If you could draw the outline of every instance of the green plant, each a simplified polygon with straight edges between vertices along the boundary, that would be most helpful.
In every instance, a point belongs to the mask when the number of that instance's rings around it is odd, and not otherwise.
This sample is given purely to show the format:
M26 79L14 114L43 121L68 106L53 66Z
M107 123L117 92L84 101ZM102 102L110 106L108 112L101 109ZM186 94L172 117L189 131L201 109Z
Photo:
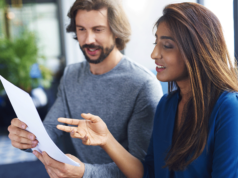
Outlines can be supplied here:
M5 0L0 0L0 8L4 9L6 5L6 4Z
M31 66L36 63L38 63L44 59L44 57L40 56L38 50L36 43L36 39L34 34L28 31L24 31L22 35L17 38L12 40L5 38L0 40L0 75L1 75L15 85L19 87L28 92L35 86L40 84L47 89L50 85L52 79L52 75L50 70L45 67L40 65L41 73L43 78L37 79L31 79L30 74Z

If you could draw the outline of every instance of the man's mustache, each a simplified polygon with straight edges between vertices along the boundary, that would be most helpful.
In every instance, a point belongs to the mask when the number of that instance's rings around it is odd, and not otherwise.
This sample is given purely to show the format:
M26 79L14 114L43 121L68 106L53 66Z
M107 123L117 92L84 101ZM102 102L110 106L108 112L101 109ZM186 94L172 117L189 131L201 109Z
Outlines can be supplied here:
M83 50L85 48L90 48L103 49L103 47L98 45L88 44L90 45L86 44L82 46Z

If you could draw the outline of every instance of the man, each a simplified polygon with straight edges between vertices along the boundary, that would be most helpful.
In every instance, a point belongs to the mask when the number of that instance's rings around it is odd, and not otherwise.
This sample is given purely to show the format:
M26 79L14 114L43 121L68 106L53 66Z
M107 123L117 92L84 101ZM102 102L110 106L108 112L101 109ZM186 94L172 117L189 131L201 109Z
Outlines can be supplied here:
M139 159L143 161L148 146L152 130L153 118L155 110L162 93L161 87L155 76L146 69L131 61L120 53L124 48L129 39L130 33L130 26L125 14L120 4L117 0L76 0L68 15L71 21L67 29L68 32L76 32L76 37L85 56L86 61L66 67L59 89L58 96L53 106L44 120L44 125L51 139L55 142L64 133L56 128L57 123L57 118L62 117L81 119L81 113L91 113L100 116L104 121L113 135L128 151ZM78 159L69 154L68 156L80 163L80 167L73 166L58 162L49 157L46 153L41 154L37 152L33 153L43 162L50 177L119 177L124 177L116 165L104 151L99 147L88 147L82 144L80 140L72 138L72 142L76 150ZM36 146L38 142L32 134L25 131L26 125L17 119L13 119L11 126L9 126L9 137L12 141L12 145L21 149L28 149Z

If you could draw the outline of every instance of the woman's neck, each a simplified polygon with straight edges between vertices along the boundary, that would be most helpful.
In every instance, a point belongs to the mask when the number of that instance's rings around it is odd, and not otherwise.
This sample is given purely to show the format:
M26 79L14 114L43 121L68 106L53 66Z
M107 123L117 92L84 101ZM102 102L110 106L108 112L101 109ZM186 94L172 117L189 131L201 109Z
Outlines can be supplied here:
M189 100L189 99L192 95L191 84L190 85L190 80L188 77L187 79L177 82L176 82L180 90L180 93L181 101L185 101L185 102Z

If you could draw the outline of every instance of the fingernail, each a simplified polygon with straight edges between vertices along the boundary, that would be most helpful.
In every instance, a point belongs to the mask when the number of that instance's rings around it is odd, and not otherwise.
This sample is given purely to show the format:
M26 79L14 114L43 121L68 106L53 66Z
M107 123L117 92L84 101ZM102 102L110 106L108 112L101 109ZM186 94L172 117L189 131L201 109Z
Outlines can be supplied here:
M75 132L73 129L71 132L72 136Z
M37 141L33 141L32 144L35 145L37 144Z
M25 129L25 125L23 123L21 127L24 129Z
M33 140L34 140L34 136L32 135L30 135L30 139Z
M36 156L37 155L35 151L33 151L33 154Z

